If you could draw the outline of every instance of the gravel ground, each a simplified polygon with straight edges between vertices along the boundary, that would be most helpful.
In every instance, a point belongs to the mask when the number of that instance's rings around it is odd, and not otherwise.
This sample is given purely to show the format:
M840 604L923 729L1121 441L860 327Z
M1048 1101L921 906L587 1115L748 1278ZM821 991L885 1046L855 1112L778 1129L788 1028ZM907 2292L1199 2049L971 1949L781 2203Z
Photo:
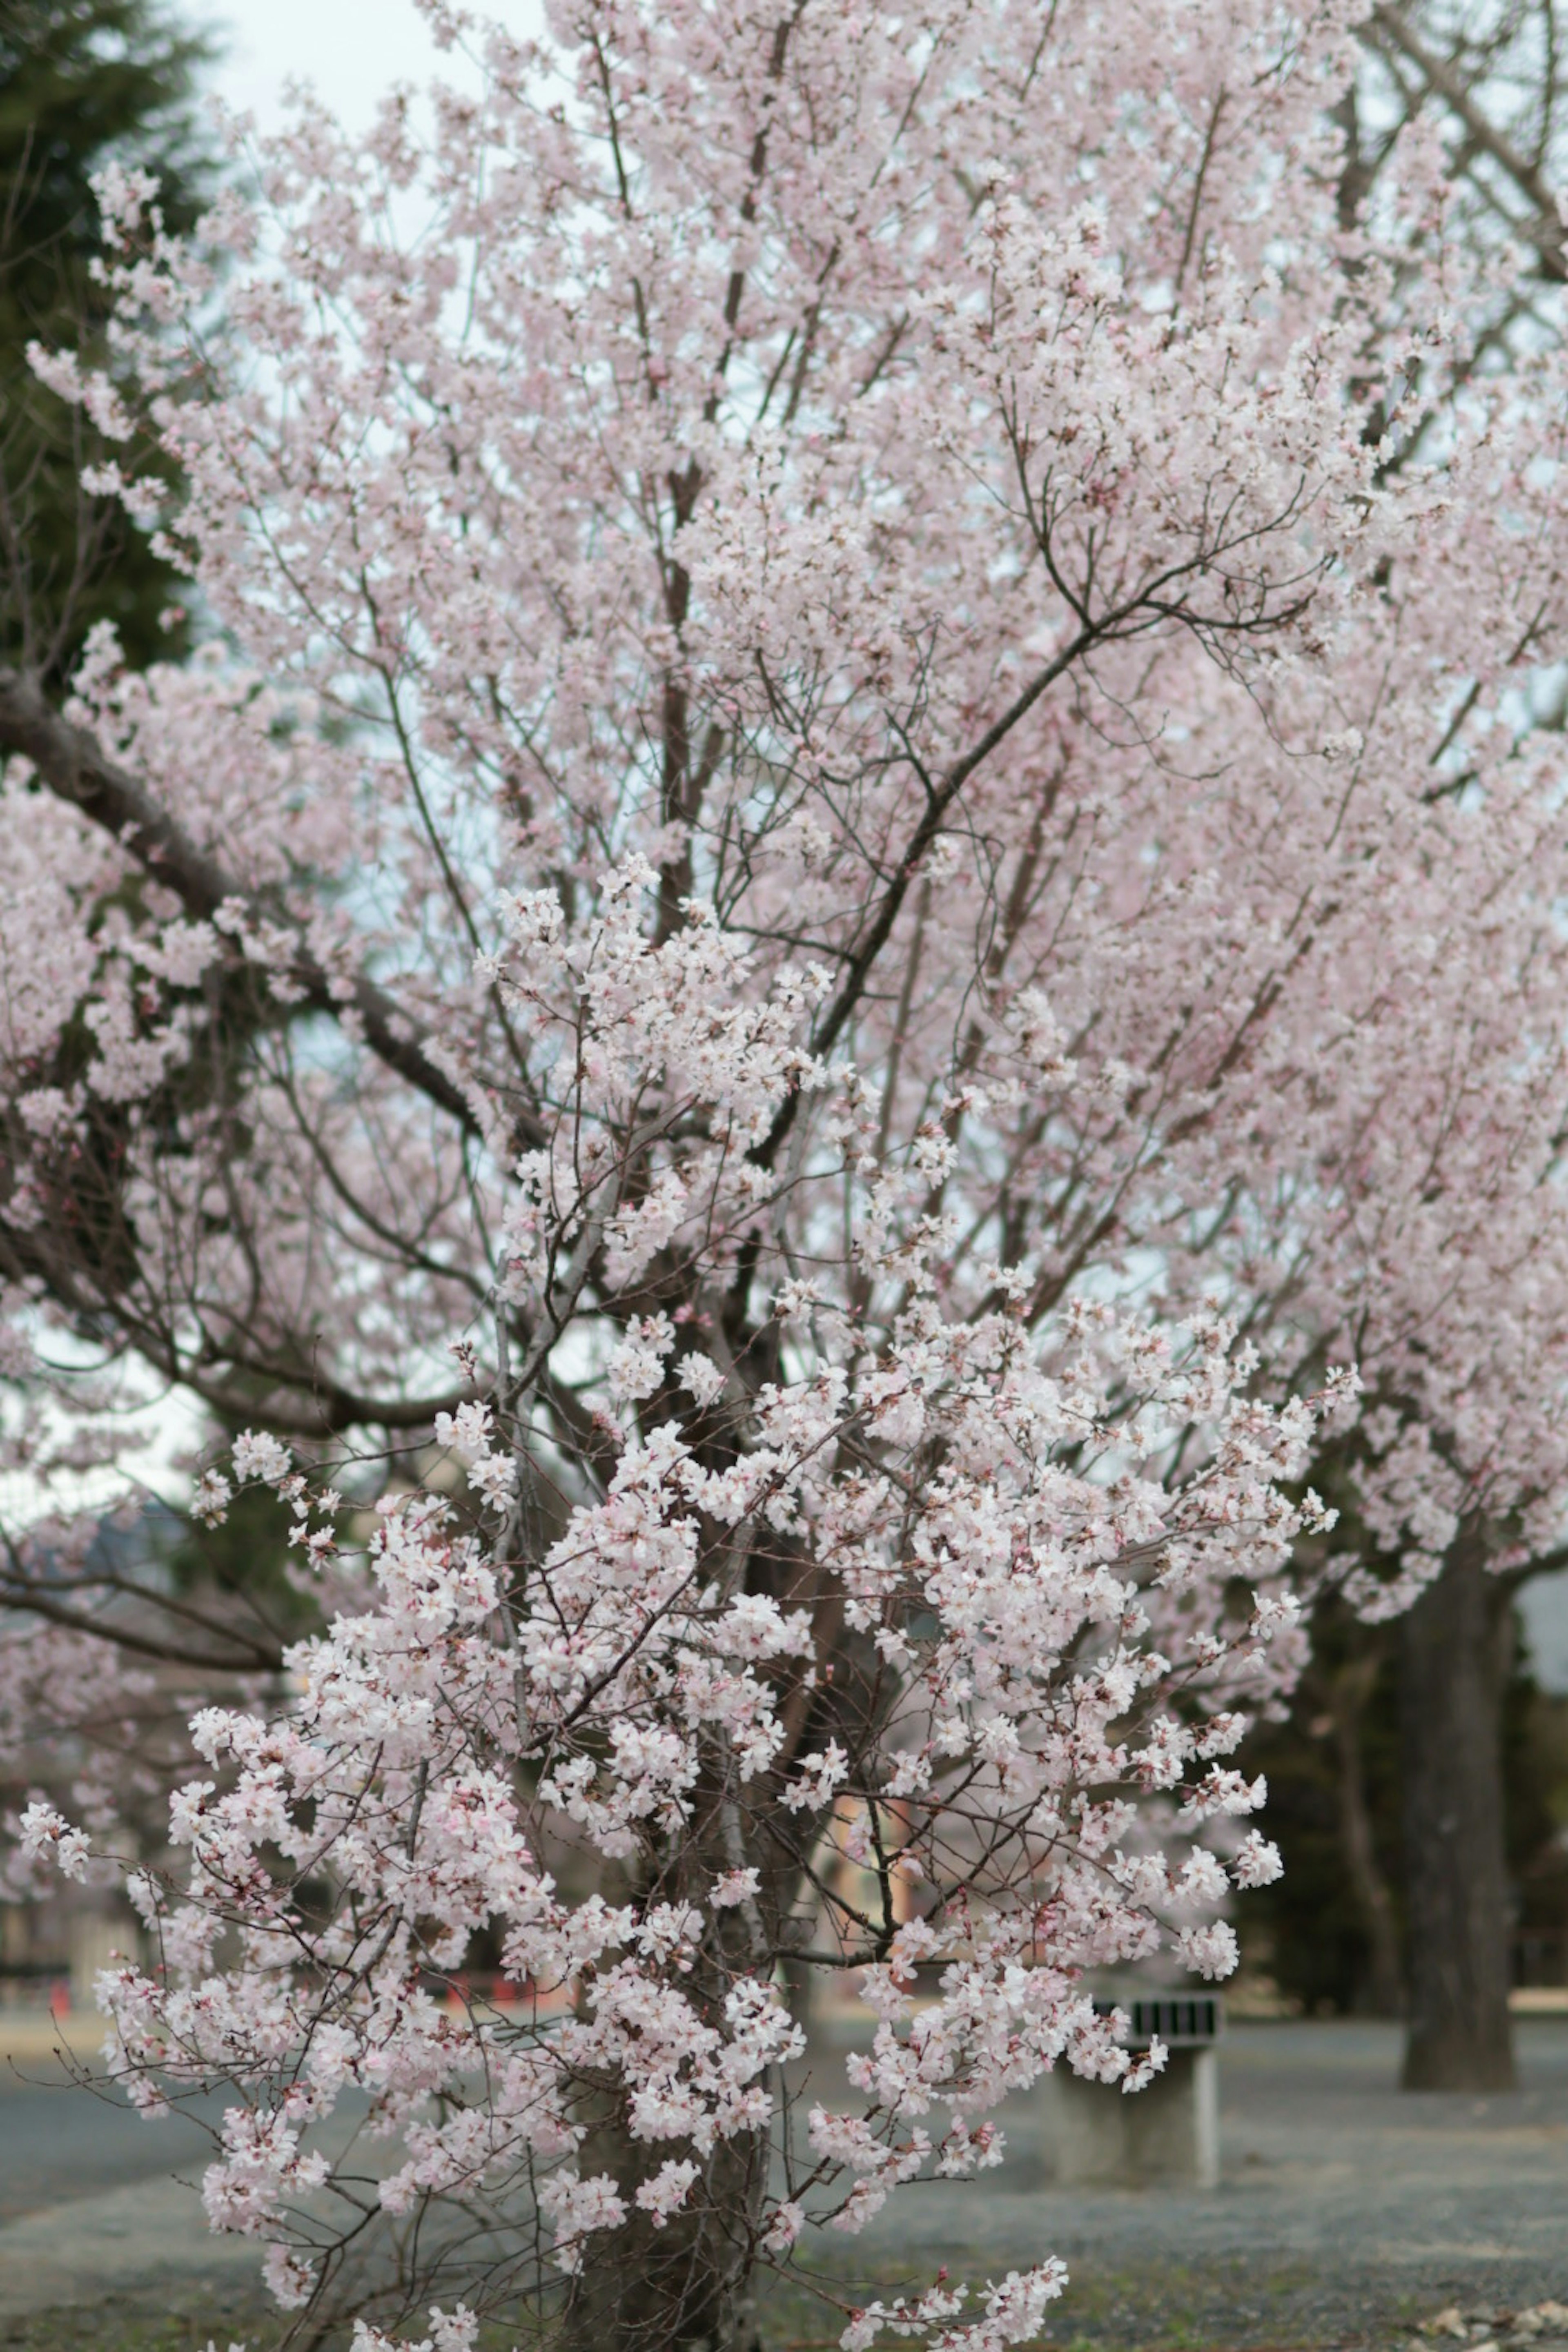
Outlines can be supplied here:
M1220 2055L1222 2177L1216 2190L1058 2190L1043 2101L1021 2100L1006 2116L1009 2161L978 2181L902 2197L855 2243L853 2258L874 2292L906 2266L927 2276L942 2263L971 2279L996 2276L1049 2252L1065 2257L1072 2275L1052 2328L1057 2341L1090 2347L1314 2346L1392 2341L1403 2347L1417 2321L1453 2305L1476 2315L1477 2343L1494 2336L1496 2317L1568 2294L1568 2019L1519 2021L1519 2090L1482 2099L1398 2091L1399 2030L1373 2022L1236 2024ZM794 2344L819 2342L804 2305L791 2305Z
M1568 2305L1568 2019L1521 2021L1519 2091L1479 2100L1397 2091L1398 2032L1369 2023L1236 2025L1221 2051L1222 2180L1214 2192L1057 2190L1043 2101L1021 2101L1006 2117L1010 2160L982 2181L900 2197L863 2237L837 2252L840 2289L857 2298L929 2278L941 2263L977 2282L1054 2252L1067 2258L1072 2283L1055 2312L1052 2339L1069 2352L1201 2352L1201 2347L1371 2347L1404 2352L1417 2325L1449 2311L1447 2327L1424 2338L1423 2352L1565 2352L1546 2330L1530 2343L1510 2336L1510 2316L1554 2296ZM46 2202L0 2226L0 2346L20 2352L201 2352L247 2336L254 2352L274 2340L254 2305L254 2255L206 2237L195 2197L167 2177L71 2198L54 2181ZM841 2322L795 2288L766 2298L763 2328L770 2352L810 2352L836 2342ZM814 2067L816 2094L843 2080L826 2050ZM37 2114L18 2103L14 2128L37 2134ZM0 2158L9 2102L0 2096Z

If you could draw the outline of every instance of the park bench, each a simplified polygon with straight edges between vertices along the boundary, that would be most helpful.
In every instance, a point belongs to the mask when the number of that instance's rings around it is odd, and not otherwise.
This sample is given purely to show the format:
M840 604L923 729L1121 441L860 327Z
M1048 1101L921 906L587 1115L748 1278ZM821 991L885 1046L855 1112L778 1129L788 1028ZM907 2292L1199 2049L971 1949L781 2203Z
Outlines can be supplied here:
M1119 2007L1130 2015L1129 2049L1146 2050L1156 2037L1169 2051L1164 2069L1146 2089L1127 2095L1118 2084L1084 2080L1058 2065L1044 2083L1056 2185L1062 2188L1167 2185L1208 2189L1217 2185L1219 2171L1217 2046L1224 2026L1224 2004L1217 1996L1160 1993L1095 2003L1102 2014Z

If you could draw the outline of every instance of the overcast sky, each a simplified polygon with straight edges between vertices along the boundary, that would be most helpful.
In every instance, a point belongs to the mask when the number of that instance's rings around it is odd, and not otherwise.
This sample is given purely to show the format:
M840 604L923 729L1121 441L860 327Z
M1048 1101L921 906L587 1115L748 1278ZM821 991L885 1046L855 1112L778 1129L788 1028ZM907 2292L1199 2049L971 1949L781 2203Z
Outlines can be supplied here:
M227 49L214 79L220 94L229 104L253 111L263 129L273 127L280 115L283 86L291 76L310 81L336 115L353 129L367 125L378 97L394 80L424 81L437 66L451 74L453 60L440 59L411 0L185 0L189 16L213 26ZM535 0L489 0L488 12L521 33L537 29L542 15Z

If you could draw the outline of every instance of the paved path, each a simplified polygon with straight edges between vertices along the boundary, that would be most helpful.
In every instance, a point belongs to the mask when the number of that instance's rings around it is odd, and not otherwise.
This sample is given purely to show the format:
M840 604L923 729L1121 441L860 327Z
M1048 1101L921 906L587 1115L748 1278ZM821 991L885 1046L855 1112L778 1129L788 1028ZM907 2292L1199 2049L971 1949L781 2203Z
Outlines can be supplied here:
M1367 2022L1235 2025L1221 2050L1222 2179L1215 2191L1055 2189L1041 2101L1023 2099L1006 2117L1010 2161L980 2181L898 2200L858 2243L871 2275L917 2249L923 2263L994 2275L1048 2251L1067 2257L1074 2280L1057 2335L1141 2338L1165 2333L1245 2341L1315 2342L1386 2331L1448 2302L1513 2308L1553 2294L1568 2302L1568 2020L1520 2021L1520 2090L1482 2099L1399 2091L1397 2028Z
M904 2197L839 2259L879 2283L944 2262L977 2279L1055 2251L1068 2257L1074 2281L1055 2333L1063 2342L1314 2345L1385 2336L1446 2303L1511 2308L1552 2295L1568 2302L1568 2019L1521 2022L1519 2092L1479 2100L1397 2091L1398 2032L1369 2024L1237 2025L1222 2049L1222 2183L1215 2192L1060 2192L1052 2187L1041 2102L1023 2101L1005 2119L1012 2156L1000 2174ZM162 2294L177 2310L207 2289L233 2294L255 2277L253 2251L207 2235L195 2195L170 2176L199 2169L201 2139L47 2086L47 2032L21 2071L38 2079L0 2088L0 2323L44 2306ZM795 2340L822 2340L804 2324ZM833 2060L816 2080L826 2093Z
M90 2015L55 2021L40 2015L0 2015L0 2323L38 2309L142 2296L177 2307L185 2295L253 2281L258 2262L253 2249L214 2241L190 2181L198 2178L211 2144L198 2126L179 2117L147 2122L118 2097L101 2097L74 2088L57 2053L62 2041L79 2059L96 2063L102 2022Z

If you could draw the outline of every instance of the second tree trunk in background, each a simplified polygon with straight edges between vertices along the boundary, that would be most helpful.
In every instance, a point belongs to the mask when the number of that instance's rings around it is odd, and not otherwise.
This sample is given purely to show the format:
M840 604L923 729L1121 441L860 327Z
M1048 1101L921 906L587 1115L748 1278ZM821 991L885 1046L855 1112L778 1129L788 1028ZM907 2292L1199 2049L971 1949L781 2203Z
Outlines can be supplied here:
M1442 1573L1406 1614L1401 1628L1401 1703L1406 1887L1408 2022L1403 2080L1405 2088L1485 2092L1512 2087L1514 2075L1509 1991L1509 1920L1500 1751L1501 1644L1508 1620L1509 1587L1488 1573L1482 1538L1468 1528L1455 1542Z

